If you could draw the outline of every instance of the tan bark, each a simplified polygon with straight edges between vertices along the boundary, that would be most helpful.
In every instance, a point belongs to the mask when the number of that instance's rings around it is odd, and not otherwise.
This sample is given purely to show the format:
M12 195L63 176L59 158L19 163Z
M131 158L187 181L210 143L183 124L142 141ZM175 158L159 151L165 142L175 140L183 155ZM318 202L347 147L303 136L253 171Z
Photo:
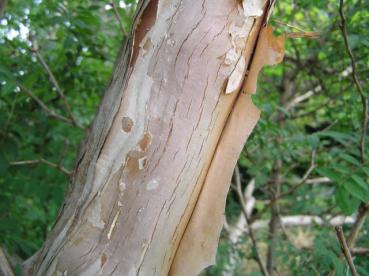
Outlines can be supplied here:
M87 139L83 144L71 182L70 189L56 224L40 251L24 264L24 269L28 275L143 275L195 275L207 266L213 263L220 231L222 227L225 199L233 169L243 145L258 119L259 112L252 102L251 95L240 93L268 4L261 0L240 1L232 0L197 1L193 0L153 0L140 2L132 34L118 59L114 73Z

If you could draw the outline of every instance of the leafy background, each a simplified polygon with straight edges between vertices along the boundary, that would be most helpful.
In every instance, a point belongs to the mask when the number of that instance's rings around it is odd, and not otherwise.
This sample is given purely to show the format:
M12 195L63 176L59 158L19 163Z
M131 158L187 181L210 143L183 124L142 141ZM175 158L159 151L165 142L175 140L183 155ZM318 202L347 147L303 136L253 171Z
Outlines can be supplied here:
M368 141L365 141L364 162L360 158L360 146L362 107L360 98L351 76L351 62L346 52L339 24L338 1L289 1L279 0L271 21L278 33L312 31L321 33L318 39L302 38L287 39L286 57L282 65L265 69L262 74L254 101L262 111L262 115L239 160L241 188L246 189L253 180L256 186L253 195L255 202L250 217L251 222L266 222L266 226L255 231L258 249L265 263L272 242L274 275L325 275L335 268L337 275L349 275L347 265L340 256L340 247L332 227L327 220L335 216L344 216L356 220L358 207L369 201ZM72 1L13 0L9 2L0 24L0 243L7 251L14 265L30 256L39 248L53 224L67 188L67 173L72 169L80 141L93 118L103 91L108 82L118 50L130 28L136 1L118 1L112 2L88 0ZM226 212L228 225L222 234L218 252L217 265L205 271L205 275L261 275L248 233L241 233L236 242L230 240L234 226L243 214L237 192L233 188L228 195ZM365 1L345 1L345 12L350 46L355 56L358 77L366 94L368 90L369 57L369 3ZM286 216L318 216L324 220L323 225L312 224L303 226L285 227L278 222ZM360 275L369 275L368 255L354 254L354 262ZM369 248L368 225L365 221L354 247ZM271 230L267 223L273 219L278 221L273 240L269 238ZM45 61L60 87L60 91L55 86L41 60ZM354 224L348 223L343 225L346 236L351 232ZM48 107L48 113L36 102L36 97ZM62 95L66 97L73 113L69 112ZM62 116L65 121L55 118L55 114ZM274 201L277 192L280 196Z

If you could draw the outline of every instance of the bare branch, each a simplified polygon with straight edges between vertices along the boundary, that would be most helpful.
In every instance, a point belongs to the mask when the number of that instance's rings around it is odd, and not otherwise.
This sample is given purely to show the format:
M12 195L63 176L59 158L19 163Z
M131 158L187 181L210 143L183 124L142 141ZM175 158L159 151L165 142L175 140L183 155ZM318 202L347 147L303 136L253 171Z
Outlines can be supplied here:
M280 222L283 227L306 227L314 225L325 226L323 225L331 226L335 226L347 224L355 224L355 217L336 216L332 217L332 216L321 217L317 216L305 215L293 215L291 216L284 216L280 217ZM251 224L251 228L254 230L265 228L269 225L267 220L256 220ZM249 228L244 228L243 231L248 234Z
M358 214L354 225L347 240L348 247L351 249L353 248L355 244L357 239L358 239L359 233L364 223L366 218L369 213L369 203L365 204L361 204L361 205L359 208Z
M286 105L286 109L288 110L294 107L300 103L308 99L315 94L321 91L322 91L322 87L319 85L317 85L317 86L301 95L296 97L289 101Z
M236 184L237 190L237 194L241 205L241 209L245 217L248 226L251 225L247 211L246 206L244 199L244 197L242 191L241 182L241 178L238 166L237 164L234 171L234 176ZM256 259L257 262L261 271L264 276L269 276L269 274L263 262L260 254L258 249L256 239L253 230L250 228L249 234L255 251Z
M117 8L113 0L110 4L113 9L114 13L115 16L119 24L119 26L121 30L124 35L125 36L126 36L127 38L128 34L124 27L120 16Z
M233 243L237 243L237 242L243 233L247 223L244 214L241 212L238 217L237 222L233 225L232 226L228 225L229 238ZM256 201L253 195L253 193L255 189L255 180L254 178L249 181L243 193L245 208L249 218L251 215ZM232 188L237 194L237 187L233 184L232 183Z
M351 254L354 255L369 255L369 248L366 248L359 247L355 248L352 248L351 250Z
M70 124L74 125L73 121L72 120L68 118L58 114L54 111L48 108L46 104L39 98L29 89L23 85L19 82L17 82L17 84L22 91L23 91L37 103L49 116L57 119Z
M338 227L335 227L336 232L339 242L340 242L342 251L345 257L353 276L358 276L358 274L354 265L353 262L349 248L346 242L346 240L344 236L343 231L341 226L336 226Z
M305 173L300 182L296 185L286 192L280 194L279 197L280 198L284 197L285 196L293 194L296 190L306 183L310 175L315 168L316 167L315 162L316 151L314 149L311 154L311 161L310 165L308 169Z
M271 217L269 224L268 238L269 242L268 241L267 260L267 269L269 274L273 276L274 266L274 259L276 246L276 242L278 233L278 229L280 226L280 211L278 203L278 199L280 198L280 184L281 186L280 173L282 165L281 160L276 160L274 164L274 169L273 167L274 173L273 178L269 185L271 201L270 199ZM281 118L280 122L283 120Z
M308 179L304 182L307 184L318 184L325 183L329 183L332 181L327 177L319 177L315 178Z
M347 246L350 251L355 245L357 239L359 235L361 229L369 212L369 203L365 203L367 204L361 204L359 208L358 214L355 221L352 229L347 240ZM335 273L335 269L328 274L329 276L333 276Z
M62 99L63 101L69 117L73 124L79 128L84 129L78 122L75 117L73 113L66 97L63 91L57 81L55 77L50 68L42 56L35 41L31 39L32 45L32 49L30 50L34 53L35 53L41 64L47 73L49 77L50 82L52 83L59 95Z
M344 41L346 51L349 56L351 61L352 71L352 77L358 92L361 98L362 106L362 129L360 143L360 149L361 161L364 162L365 158L365 143L367 130L368 118L368 102L366 98L363 90L357 75L357 70L355 58L353 53L349 45L348 39L348 35L346 27L346 22L343 9L343 0L340 0L339 12L341 21L340 22L340 27L341 31Z
M15 166L22 165L28 165L39 164L41 163L53 168L60 170L60 171L68 176L71 174L71 171L58 164L53 163L45 159L41 158L41 159L30 160L18 161L13 161L8 164Z

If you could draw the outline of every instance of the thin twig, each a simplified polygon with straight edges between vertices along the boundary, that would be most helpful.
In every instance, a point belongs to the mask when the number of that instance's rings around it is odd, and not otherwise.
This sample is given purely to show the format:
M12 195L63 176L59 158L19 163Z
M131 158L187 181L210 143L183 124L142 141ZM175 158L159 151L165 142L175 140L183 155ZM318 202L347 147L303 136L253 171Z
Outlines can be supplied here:
M264 276L269 276L269 274L263 262L257 246L255 235L251 227L251 225L249 217L247 213L246 207L246 203L245 203L242 191L240 174L238 166L236 165L234 172L234 176L236 184L237 192L238 197L241 205L241 210L243 213L245 217L246 223L247 221L247 226L249 230L249 234L255 251L256 259L257 262L261 271Z
M39 98L29 89L23 85L19 82L17 82L18 87L23 91L37 103L49 116L57 119L70 124L74 125L72 120L68 118L58 114L54 111L47 107L47 105Z
M315 178L308 179L304 182L307 184L314 184L312 185L316 184L327 183L331 183L332 181L327 177L317 177Z
M335 228L337 236L338 239L341 245L341 248L344 255L351 271L353 275L354 276L358 276L358 274L354 265L353 262L349 247L348 246L346 242L346 240L344 236L343 231L341 226L336 226Z
M368 102L366 98L363 90L357 75L357 70L355 58L353 53L349 45L348 39L348 35L346 27L346 22L343 9L343 0L340 0L339 13L341 21L339 26L343 37L346 51L349 56L351 61L352 71L352 77L358 92L361 98L362 106L362 129L360 143L360 153L363 164L365 160L365 143L367 130L368 118Z
M279 195L279 199L288 195L289 195L293 194L296 190L306 183L311 173L312 173L316 166L315 163L315 158L316 152L314 149L311 154L311 160L310 165L308 169L305 173L301 180L298 184L294 186L289 190Z
M127 32L124 27L120 16L117 8L113 0L110 4L113 9L115 16L119 24L121 30L124 35L125 36L127 37L128 36Z
M31 39L32 47L31 52L35 53L41 64L47 73L49 77L50 82L52 83L60 97L61 97L63 101L68 114L68 116L71 120L73 124L79 128L83 129L83 127L79 124L74 115L66 97L64 93L50 68L42 56L35 41Z
M347 240L347 245L349 250L353 249L357 240L359 236L360 231L364 223L366 218L369 213L369 203L364 204L362 203L359 208L359 210L355 221ZM333 276L335 273L335 269L328 274L329 276Z
M355 247L357 248L353 248L350 250L352 255L369 255L369 248Z
M268 273L273 276L274 266L274 260L276 248L276 244L278 232L278 228L280 227L280 210L278 202L280 195L280 188L281 184L280 173L282 165L281 160L276 160L274 164L274 175L269 187L271 196L270 206L271 210L271 218L269 224L268 238L269 242L268 241L267 260L267 264L266 262Z
M41 158L39 159L32 160L14 161L10 162L9 164L14 166L23 165L28 165L39 164L41 163L53 168L60 170L60 171L68 176L71 174L71 171L70 171L62 166L51 162L45 159Z
M289 32L291 33L287 33L284 35L288 38L298 38L315 39L319 39L320 37L320 33L316 32Z
M307 32L301 28L288 23L286 23L282 21L275 19L270 20L280 25L283 25L288 27L291 28L298 30L300 32Z

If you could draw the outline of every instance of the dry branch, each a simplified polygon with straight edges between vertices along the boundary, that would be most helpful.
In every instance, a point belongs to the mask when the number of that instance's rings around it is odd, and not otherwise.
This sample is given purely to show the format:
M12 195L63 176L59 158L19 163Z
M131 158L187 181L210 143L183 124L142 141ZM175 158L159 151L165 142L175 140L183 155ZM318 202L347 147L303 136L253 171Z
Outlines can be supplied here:
M110 4L113 9L114 14L118 22L120 28L125 37L129 36L128 35L128 34L123 25L122 20L119 14L119 12L113 0Z
M234 174L235 182L236 184L238 197L241 205L241 209L246 221L248 226L251 225L247 211L246 207L246 203L245 203L242 191L241 182L241 177L238 166L236 166L235 169ZM249 228L249 233L254 249L256 257L256 260L259 266L260 270L264 276L269 276L269 273L264 264L259 251L258 248L255 235L252 228Z
M345 257L351 271L354 276L358 276L358 274L354 265L353 262L350 251L346 242L346 240L343 233L342 227L338 226L336 228L335 226L336 233L341 246L342 251Z
M59 120L73 125L73 121L70 119L59 114L52 110L39 98L29 89L23 85L21 83L17 82L18 87L23 91L38 104L41 108L42 109L51 117Z
M348 35L346 27L346 22L344 13L343 8L343 4L344 6L343 0L340 0L339 13L341 21L340 22L340 27L341 31L344 41L346 51L349 56L351 61L352 71L352 75L353 81L356 87L361 99L362 105L362 129L360 143L360 149L361 161L364 162L365 158L365 145L367 129L368 119L368 101L365 95L362 87L358 78L357 73L356 61L353 53L350 47L348 39Z
M350 250L352 255L369 255L369 248L357 247L355 248L353 248Z
M30 160L18 161L13 161L8 164L15 166L24 165L28 165L39 164L41 163L53 168L60 170L60 171L68 176L71 174L71 171L58 164L51 162L45 159L41 158L41 159Z
M47 73L49 77L50 82L52 83L60 97L61 97L63 101L69 117L73 125L74 125L79 128L83 129L83 126L80 125L76 119L74 115L67 99L64 93L54 75L50 68L42 56L35 41L31 39L32 47L31 51L36 54L36 55L42 66Z
M291 188L291 189L283 193L279 194L279 197L277 198L281 198L285 196L293 194L296 190L306 183L306 182L311 174L315 168L316 167L315 162L315 157L316 153L314 149L311 154L311 160L309 168L307 170L299 183Z

